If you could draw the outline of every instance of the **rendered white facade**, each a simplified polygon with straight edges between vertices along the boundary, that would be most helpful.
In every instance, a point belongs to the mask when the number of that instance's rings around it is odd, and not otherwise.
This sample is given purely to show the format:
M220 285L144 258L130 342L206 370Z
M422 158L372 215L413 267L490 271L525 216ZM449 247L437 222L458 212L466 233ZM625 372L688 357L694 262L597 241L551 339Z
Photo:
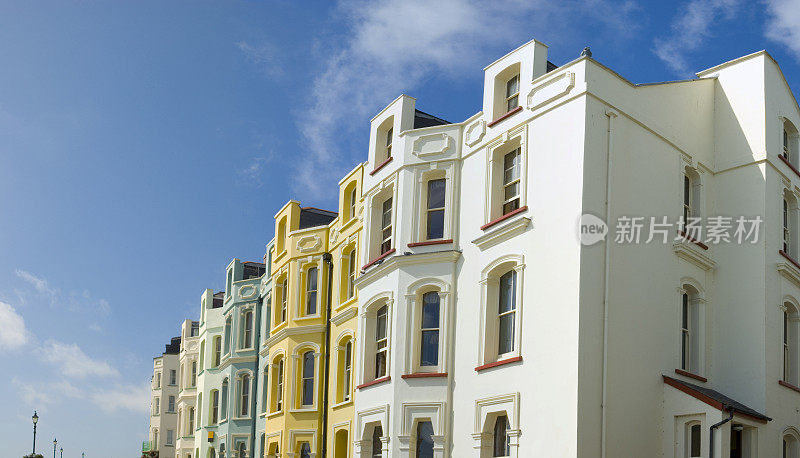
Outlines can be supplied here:
M199 365L198 361L199 355L199 322L186 319L181 325L181 344L179 356L179 395L178 399L176 432L177 436L176 451L176 458L191 458L195 456L196 401Z
M176 452L178 419L177 419L179 391L179 357L181 342L180 336L171 339L170 344L166 345L165 351L161 356L154 358L154 366L151 387L151 402L150 411L149 450L158 452L159 458L176 458Z
M776 63L765 51L701 72L696 80L636 86L586 55L555 69L548 67L546 46L533 40L486 67L483 110L462 123L413 129L415 99L402 95L373 119L364 186L365 205L363 273L359 278L359 317L354 429L357 456L406 457L424 445L426 456L669 457L709 456L710 427L733 413L733 418L714 429L715 457L744 456L798 456L799 394L783 376L782 312L788 307L790 334L796 336L800 266L782 254L782 197L789 194L790 248L797 249L799 175L781 159L784 121L789 119L789 143L795 145L800 110ZM668 217L674 224L684 209L684 180L690 180L692 216L762 217L761 235L756 244L674 242L678 226L672 226L669 243L625 244L612 240L585 247L578 242L578 219L590 213L614 225L621 216ZM438 294L438 364L420 366L422 300L429 291ZM427 241L428 181L446 180L444 232ZM686 351L681 348L683 293L693 318ZM511 336L506 338L500 314L498 299L513 305ZM509 162L519 174L515 199L506 210ZM498 417L503 417L504 450L494 450ZM797 339L793 336L788 365L797 372ZM385 310L390 333L383 341L378 330ZM391 132L391 159L386 158L384 135ZM391 245L383 246L390 222ZM386 359L387 372L375 371Z

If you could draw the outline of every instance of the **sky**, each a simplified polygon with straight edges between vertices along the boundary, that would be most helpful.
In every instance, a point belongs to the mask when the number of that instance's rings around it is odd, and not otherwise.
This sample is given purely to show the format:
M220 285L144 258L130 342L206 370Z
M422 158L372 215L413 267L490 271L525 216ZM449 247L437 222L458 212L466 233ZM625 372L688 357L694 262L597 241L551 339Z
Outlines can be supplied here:
M260 261L274 229L273 215L290 198L321 208L336 209L336 182L367 155L369 120L402 92L417 98L417 108L457 123L481 110L483 67L534 37L549 46L549 60L559 65L575 59L589 45L594 58L636 84L690 78L698 71L765 48L778 61L795 95L800 84L800 0L700 0L657 2L627 0L553 1L494 0L270 1L0 1L0 366L0 457L30 454L33 410L39 412L37 451L48 451L55 436L66 457L135 457L147 435L152 357L160 355L184 318L198 318L200 294L207 288L223 290L225 268L232 258Z

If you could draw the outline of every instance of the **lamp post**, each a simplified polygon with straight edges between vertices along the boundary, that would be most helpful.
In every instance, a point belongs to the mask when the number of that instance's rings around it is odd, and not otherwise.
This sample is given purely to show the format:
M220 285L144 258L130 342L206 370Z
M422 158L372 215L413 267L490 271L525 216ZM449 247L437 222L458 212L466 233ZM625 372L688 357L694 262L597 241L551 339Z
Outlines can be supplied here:
M32 454L35 454L35 447L36 431L36 427L38 422L38 418L39 418L35 410L33 417L32 415L33 429L33 447Z
M63 448L64 447L60 448L60 458L63 458Z
M54 438L53 444L54 446L54 453L53 458L56 458L56 451L57 443L57 439Z

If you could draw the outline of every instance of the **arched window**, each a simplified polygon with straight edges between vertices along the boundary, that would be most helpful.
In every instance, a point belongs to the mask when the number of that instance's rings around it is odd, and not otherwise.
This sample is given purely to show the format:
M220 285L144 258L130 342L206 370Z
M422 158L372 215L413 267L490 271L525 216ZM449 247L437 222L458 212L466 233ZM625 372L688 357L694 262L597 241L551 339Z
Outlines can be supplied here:
M432 179L427 182L427 202L425 218L425 228L426 240L435 240L444 238L445 215L446 187L446 178L440 178L438 179Z
M798 203L797 199L791 191L785 190L783 195L782 208L782 251L787 255L796 259L798 256Z
M314 380L315 358L314 351L308 351L303 354L302 359L301 395L301 406L312 406L314 402Z
M229 382L227 378L224 378L221 387L221 411L220 418L224 419L228 419L228 410L229 388Z
M439 362L439 338L440 316L440 298L438 292L433 291L423 294L422 301L421 327L420 336L420 366L438 366Z
M217 425L219 418L219 390L211 390L210 411L210 425Z
M793 303L786 301L783 306L782 327L783 367L783 373L782 377L783 381L796 386L800 384L798 374L798 340L798 311Z
M375 143L376 148L375 157L375 169L379 168L384 163L388 161L392 156L393 132L394 118L392 115L382 122L378 127L376 132Z
M263 369L262 386L262 397L261 404L262 408L261 411L262 413L267 412L268 396L268 389L267 389L269 382L268 372L269 365L265 365Z
M701 194L702 189L700 176L697 170L688 166L684 168L683 183L683 196L682 227L680 228L684 233L693 238L699 240L702 235L698 232L700 228L698 224L702 215Z
M508 419L506 415L499 415L495 421L493 432L493 457L506 457L510 455L510 446L507 432L508 430Z
M348 431L345 429L340 429L335 433L334 452L334 458L348 458Z
M680 368L685 371L698 375L703 375L703 350L704 346L703 329L703 308L699 293L697 289L689 284L685 284L682 289L680 318L681 322L680 330L681 352Z
M796 168L798 167L798 131L792 123L788 119L784 119L782 137L782 147L780 155L783 159L791 165Z
M203 408L202 393L198 393L197 401L196 405L198 406L197 411L197 416L196 421L199 428L202 424L202 414Z
M245 373L239 377L238 383L239 401L238 412L240 417L247 417L249 414L250 386L250 378L249 374Z
M211 458L216 458L216 453L214 448L212 447L210 447L208 453L208 457Z
M281 284L280 291L279 290L280 298L279 323L283 323L286 322L288 309L288 296L289 292L288 287L288 279L284 278Z
M417 424L416 439L416 458L434 458L433 428L431 421L421 421Z
M195 409L194 407L190 407L188 411L187 419L188 421L188 433L189 437L194 435L195 413Z
M273 372L273 398L274 396L273 404L275 412L282 410L283 404L283 390L284 368L284 359L281 358L275 362L275 369Z
M697 458L701 457L702 443L702 428L700 423L695 421L687 423L686 428L686 451L685 456L688 458Z
M515 338L516 304L517 272L512 270L500 276L500 283L498 309L497 319L498 321L498 355L514 352Z
M393 198L390 197L384 201L383 201L381 209L381 229L380 254L383 255L390 251L392 247L392 222L393 202Z
M238 444L238 450L237 450L239 458L244 458L247 456L246 449L246 445L243 441Z
M262 458L266 458L267 454L266 447L266 437L264 433L261 434L260 442L260 446L261 454Z
M788 432L784 434L782 440L782 458L800 458L800 441L797 436L794 432Z
M278 225L276 240L276 250L278 254L279 254L285 251L286 228L287 222L287 217L284 216L279 222Z
M219 454L220 458L225 458L225 450L226 452L225 444L223 443L219 445L219 450L220 448Z
M229 354L231 349L231 330L232 326L230 317L229 316L226 320L225 325L225 354Z
M242 337L241 348L252 348L253 317L252 310L248 310L243 314L242 321Z
M352 338L345 343L343 354L343 368L341 380L342 384L341 395L341 401L349 401L351 396L352 365Z
M205 340L201 340L200 345L199 356L199 360L201 365L201 369L206 367L205 354Z
M357 263L356 254L356 249L354 246L344 257L344 261L346 264L346 271L345 286L343 289L345 293L343 300L347 300L355 296L355 288L354 284L356 275L356 267Z
M372 441L372 458L382 458L382 443L381 438L383 434L381 425L377 425L373 428Z
M387 332L388 307L385 305L377 309L375 321L375 346L376 350L375 355L375 379L376 379L386 376L387 370L388 337Z
M493 119L497 119L519 107L520 85L520 79L521 63L515 63L498 73L495 77L494 81L493 114L492 112Z
M306 277L306 295L305 293L306 305L305 314L308 316L316 315L317 311L317 306L318 270L316 267L312 267L307 270Z
M213 367L219 367L221 360L221 340L222 340L221 336L214 336L213 339L213 362L212 360Z

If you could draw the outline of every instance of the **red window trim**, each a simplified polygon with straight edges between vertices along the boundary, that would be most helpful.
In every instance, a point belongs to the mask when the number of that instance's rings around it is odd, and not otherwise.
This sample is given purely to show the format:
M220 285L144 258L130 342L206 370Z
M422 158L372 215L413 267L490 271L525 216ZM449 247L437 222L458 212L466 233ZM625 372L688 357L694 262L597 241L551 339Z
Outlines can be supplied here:
M800 177L800 170L799 170L786 158L782 155L779 154L778 156L780 160L782 160L796 175Z
M696 380L703 382L708 382L707 378L693 373L691 372L680 369L676 369L674 370L676 374L695 379Z
M798 392L800 392L800 387L798 387L792 384L782 380L779 380L779 385L780 385L795 391Z
M519 112L522 110L522 106L517 106L517 107L509 111L492 121L487 124L487 127L491 127Z
M374 380L357 386L356 389L361 389L379 384L390 381L391 380L391 376L384 376L386 377L379 378Z
M488 369L500 366L514 363L522 361L522 357L520 356L510 358L489 363L476 367L475 371L479 372Z
M362 267L362 270L365 270L370 267L389 256L397 251L393 248L383 254L372 260Z
M447 373L413 373L411 374L405 374L401 376L403 379L426 378L440 378L449 376Z
M376 173L393 160L393 156L391 156L381 163L382 164L377 165L375 169L368 174L373 175Z
M437 240L432 240L420 242L416 242L410 243L409 242L408 247L414 247L434 245L445 244L451 244L453 243L453 239L439 239Z
M789 261L796 267L800 270L800 263L787 253L783 250L779 250L779 254L785 258Z
M523 206L519 208L500 217L480 227L481 230L485 230L495 225L520 213L524 212L528 210L528 206Z
M699 241L693 237L682 230L678 230L678 234L684 238L686 240L691 242L695 244L704 250L708 250L709 248L707 245L702 242Z

